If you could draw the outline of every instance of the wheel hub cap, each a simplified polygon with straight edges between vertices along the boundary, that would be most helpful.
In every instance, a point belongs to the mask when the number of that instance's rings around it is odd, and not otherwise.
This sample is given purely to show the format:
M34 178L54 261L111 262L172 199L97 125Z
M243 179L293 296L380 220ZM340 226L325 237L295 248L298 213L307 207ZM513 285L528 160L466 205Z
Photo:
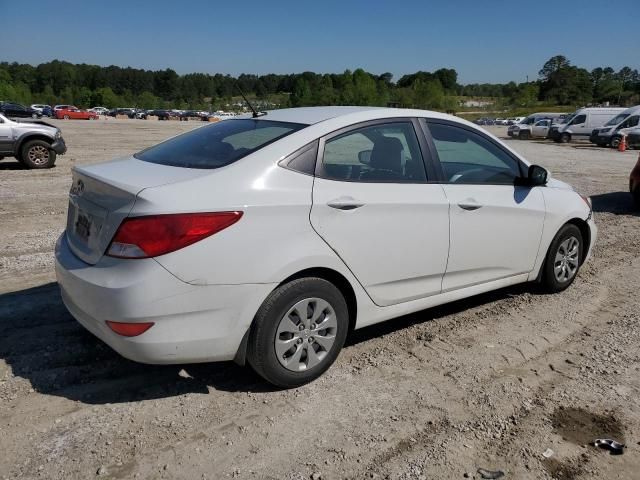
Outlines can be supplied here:
M309 298L300 301L293 305L280 321L276 332L275 345L275 350L279 363L288 370L299 372L311 369L322 363L331 349L335 341L337 330L337 322L335 312L331 305L325 300L318 298Z
M560 282L564 283L572 279L577 272L579 265L579 242L577 238L572 236L562 242L559 246L555 257L554 266L554 274L556 279Z

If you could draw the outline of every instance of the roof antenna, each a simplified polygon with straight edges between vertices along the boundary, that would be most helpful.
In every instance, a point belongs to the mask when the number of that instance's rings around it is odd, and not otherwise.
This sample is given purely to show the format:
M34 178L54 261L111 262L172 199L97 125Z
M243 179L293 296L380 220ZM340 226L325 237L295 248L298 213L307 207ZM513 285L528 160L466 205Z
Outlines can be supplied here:
M236 80L235 85L236 87L240 93L242 97L252 112L252 117L255 118L267 115L267 112L260 112L256 111L252 104L249 101L244 94L239 85L237 81Z

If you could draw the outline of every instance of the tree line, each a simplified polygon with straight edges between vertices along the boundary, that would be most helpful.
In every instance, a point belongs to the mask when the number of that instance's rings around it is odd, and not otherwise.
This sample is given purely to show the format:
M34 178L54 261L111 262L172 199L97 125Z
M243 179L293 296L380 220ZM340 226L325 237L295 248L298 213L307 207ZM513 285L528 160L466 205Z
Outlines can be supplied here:
M640 103L640 76L637 69L625 67L616 72L610 67L596 68L590 71L573 65L563 55L550 58L540 70L538 79L530 82L495 84L459 84L456 70L443 68L433 72L421 71L403 76L394 82L392 73L374 74L358 69L337 74L306 72L294 74L268 74L264 75L242 74L237 77L220 74L193 73L180 75L171 69L153 71L128 67L87 65L55 60L35 66L14 62L0 62L0 101L15 101L21 103L74 104L80 107L99 106L113 107L128 106L149 109L156 108L215 109L228 107L241 90L260 105L276 107L327 105L362 105L381 106L392 105L450 111L460 110L460 101L467 97L492 97L501 107L528 107L540 102L562 105L582 105L607 102L624 105Z

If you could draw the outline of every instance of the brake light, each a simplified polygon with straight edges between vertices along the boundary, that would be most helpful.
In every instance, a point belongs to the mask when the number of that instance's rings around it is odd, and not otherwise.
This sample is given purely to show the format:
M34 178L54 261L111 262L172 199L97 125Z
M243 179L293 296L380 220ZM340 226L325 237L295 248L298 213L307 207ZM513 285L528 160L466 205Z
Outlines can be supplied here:
M166 254L188 246L221 231L237 222L243 216L241 211L226 212L174 214L133 217L125 219L118 229L107 251L108 256L120 258L148 258Z
M112 331L122 336L131 337L140 335L150 329L154 324L154 322L130 323L120 322L116 322L108 320L107 319L106 323Z

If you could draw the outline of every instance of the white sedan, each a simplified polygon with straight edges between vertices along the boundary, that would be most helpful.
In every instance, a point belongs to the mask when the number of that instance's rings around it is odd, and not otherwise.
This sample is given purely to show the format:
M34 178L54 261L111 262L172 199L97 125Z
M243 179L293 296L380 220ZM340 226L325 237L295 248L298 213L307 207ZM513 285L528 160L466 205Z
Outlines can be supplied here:
M126 158L73 169L67 228L56 244L56 274L67 309L85 327L125 357L141 362L162 364L234 360L243 365L247 361L263 378L283 388L301 385L318 377L335 361L349 331L448 302L522 282L539 282L555 293L568 287L589 255L597 234L589 200L527 161L489 133L459 118L422 110L351 107L316 107L272 111L255 117L244 116L195 129Z

